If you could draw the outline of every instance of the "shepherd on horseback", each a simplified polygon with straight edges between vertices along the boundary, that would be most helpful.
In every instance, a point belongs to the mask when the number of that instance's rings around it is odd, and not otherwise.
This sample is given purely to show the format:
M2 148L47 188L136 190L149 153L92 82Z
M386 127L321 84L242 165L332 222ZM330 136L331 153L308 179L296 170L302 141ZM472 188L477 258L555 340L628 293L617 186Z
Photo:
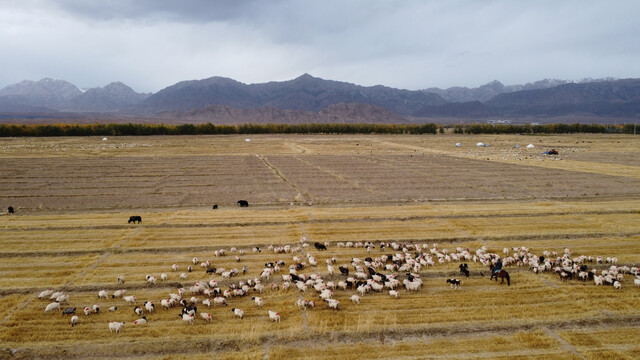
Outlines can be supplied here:
M505 279L507 280L508 284L509 287L510 285L510 278L509 273L502 269L502 262L499 258L495 265L490 265L491 275L490 281L491 279L492 281L495 276L497 282L498 277L502 278L501 284L503 284Z

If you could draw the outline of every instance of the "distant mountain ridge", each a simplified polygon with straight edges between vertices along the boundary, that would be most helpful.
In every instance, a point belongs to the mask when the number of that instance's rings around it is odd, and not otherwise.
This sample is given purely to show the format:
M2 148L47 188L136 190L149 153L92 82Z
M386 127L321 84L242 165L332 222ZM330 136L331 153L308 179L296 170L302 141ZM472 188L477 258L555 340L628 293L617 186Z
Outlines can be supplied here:
M139 103L150 96L147 94L140 94L135 92L128 86L120 82L115 82L100 88L94 88L84 91L75 85L63 80L45 78L36 82L28 80L15 84L10 85L0 90L0 112L35 112L60 111L83 112L111 112L120 110Z
M382 107L401 115L409 115L426 105L443 105L447 102L438 95L416 91L402 90L381 86L365 87L348 83L316 78L307 73L295 79L287 81L247 85L228 78L214 77L201 80L179 82L156 93L140 104L139 109L149 112L180 111L212 105L224 105L245 109L271 107L282 109L309 111L319 111L331 105L341 103L364 103Z
M153 94L139 94L121 82L115 82L101 88L83 90L63 80L45 79L35 82L26 80L0 89L0 113L22 114L66 113L142 116L148 119L172 117L186 121L267 122L383 122L425 122L435 118L482 120L486 118L519 118L534 117L542 119L567 116L628 118L635 119L640 118L640 79L608 79L573 82L549 79L523 85L504 85L496 80L476 88L455 87L447 89L403 90L380 85L374 86L362 86L344 82L323 79L304 74L292 80L254 84L245 84L229 78L219 77L179 82Z

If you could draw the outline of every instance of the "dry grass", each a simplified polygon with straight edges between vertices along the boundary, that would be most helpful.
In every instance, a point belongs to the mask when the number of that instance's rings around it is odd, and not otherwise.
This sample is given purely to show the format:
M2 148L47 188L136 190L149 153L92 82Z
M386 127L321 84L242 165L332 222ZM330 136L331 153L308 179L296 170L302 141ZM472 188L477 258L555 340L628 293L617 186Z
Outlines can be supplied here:
M301 295L297 290L265 292L263 309L256 309L250 297L229 299L229 306L203 310L213 314L213 325L198 318L192 327L183 323L176 309L162 310L158 304L180 285L187 287L200 280L216 279L224 286L229 284L218 275L207 275L198 265L186 281L178 278L194 257L211 260L216 268L248 267L247 275L233 280L259 276L265 262L280 259L291 264L292 255L267 252L267 245L299 244L300 237L331 243L326 253L308 247L321 265L302 272L326 274L325 259L336 256L340 265L355 257L377 256L394 252L335 247L339 241L397 241L431 245L435 242L452 252L457 247L475 249L484 246L501 255L503 247L528 246L532 252L573 250L573 255L614 256L628 266L640 264L640 220L638 140L630 137L588 136L545 137L365 136L252 136L249 144L240 136L221 137L111 138L108 143L88 138L50 139L0 139L0 198L19 204L17 216L0 216L0 343L17 358L83 358L88 352L98 357L221 358L515 358L638 358L639 292L630 276L623 278L621 291L578 281L563 282L553 274L536 275L523 268L511 268L511 287L488 281L488 269L470 262L472 275L458 292L449 288L444 279L458 275L457 263L439 264L421 271L425 287L415 294L400 289L400 298L392 299L385 293L366 294L359 306L348 301L354 290L334 292L342 310L328 310L312 289ZM81 323L73 329L60 313L43 314L48 301L35 298L41 289L64 288L71 296L71 306L77 306ZM158 305L144 328L130 325L138 317L122 299L97 299L97 291L104 288L110 292L121 287L137 297L139 305L150 299ZM563 161L538 160L536 153L549 145L561 151ZM213 251L234 246L247 251L238 263L232 254L215 258ZM301 311L293 303L300 297L317 300L318 308ZM515 143L536 143L536 152L522 155L511 147ZM145 275L169 274L168 283L148 286ZM126 321L122 334L108 334L108 321ZM456 141L471 145L478 141L492 143L491 148L453 147ZM100 304L102 313L85 317L80 308ZM276 310L283 316L280 325L269 322L267 310ZM230 206L246 196L252 204L248 210ZM142 215L143 224L126 224L129 215ZM231 307L243 308L245 320L233 318ZM116 285L118 274L126 277L125 285ZM209 208L212 202L222 205L215 212ZM279 274L268 282L282 284ZM175 262L181 267L177 273L170 270ZM111 314L106 308L116 305L119 310ZM611 176L595 176L593 171L602 171ZM250 251L260 245L262 254Z

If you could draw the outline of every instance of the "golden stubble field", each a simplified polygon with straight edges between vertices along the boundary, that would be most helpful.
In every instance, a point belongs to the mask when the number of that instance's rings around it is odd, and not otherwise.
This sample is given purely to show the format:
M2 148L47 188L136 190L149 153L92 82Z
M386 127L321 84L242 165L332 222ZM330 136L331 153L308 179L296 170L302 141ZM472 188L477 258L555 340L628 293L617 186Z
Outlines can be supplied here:
M507 266L512 282L511 287L490 282L486 266L469 259L471 278L464 278L461 290L450 289L445 279L459 277L457 261L436 264L419 270L424 285L417 293L400 288L397 300L385 292L364 294L359 305L348 300L356 290L334 290L341 310L330 310L311 287L303 294L296 289L270 290L272 282L280 287L294 256L315 255L319 266L308 266L299 273L320 275L327 281L342 281L337 266L356 258L375 257L399 252L378 247L381 241L417 245L427 254L436 242L440 250L468 249L473 254L483 246L502 257L504 248L528 247L532 254L572 249L572 256L617 257L620 267L640 265L640 142L637 137L617 135L517 136L347 136L254 135L243 136L70 138L0 139L0 207L14 206L17 214L0 216L0 358L298 358L577 358L639 358L640 291L630 274L623 275L621 290L576 280L563 281L553 273L534 274L527 266ZM184 324L177 308L162 310L160 300L199 281L217 280L223 290L231 283L259 277L266 262L284 260L283 271L266 280L266 293L228 299L229 306L197 307L213 316L212 324L197 317L194 325ZM68 315L43 312L50 300L37 299L40 292L49 288L70 294L69 306L78 308L79 324L71 328ZM139 317L123 299L97 299L99 289L110 293L120 288L137 297L136 305L152 300L157 306L143 326L131 325ZM248 267L246 274L226 280L195 265L192 273L186 270L194 257L225 269ZM269 245L299 247L302 239L330 243L327 252L310 246L295 254L268 251ZM374 242L375 249L337 247L338 243ZM300 298L316 301L315 309L299 310L294 302ZM109 333L109 321L125 321L121 334ZM324 260L337 257L336 275L330 276ZM281 323L270 323L266 310L280 312ZM101 313L84 316L83 307L100 305ZM231 307L245 310L245 319L234 319ZM142 224L127 224L130 214L143 216ZM549 147L560 151L559 157L541 156ZM606 270L611 264L588 263L590 269ZM263 309L256 308L250 296L263 297ZM147 285L145 275L158 276L158 285ZM249 208L238 208L236 200L249 200ZM227 249L227 256L214 256L218 249ZM125 284L115 283L118 275L125 276ZM475 147L476 142L489 143L490 147Z

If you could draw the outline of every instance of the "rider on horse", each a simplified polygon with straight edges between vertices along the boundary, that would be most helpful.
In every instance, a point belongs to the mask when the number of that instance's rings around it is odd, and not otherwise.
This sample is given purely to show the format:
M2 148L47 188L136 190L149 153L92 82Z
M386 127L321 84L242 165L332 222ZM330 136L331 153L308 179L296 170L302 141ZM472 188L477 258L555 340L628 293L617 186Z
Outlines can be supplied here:
M496 276L498 272L502 269L502 262L500 258L498 258L498 259L493 270L493 275Z

